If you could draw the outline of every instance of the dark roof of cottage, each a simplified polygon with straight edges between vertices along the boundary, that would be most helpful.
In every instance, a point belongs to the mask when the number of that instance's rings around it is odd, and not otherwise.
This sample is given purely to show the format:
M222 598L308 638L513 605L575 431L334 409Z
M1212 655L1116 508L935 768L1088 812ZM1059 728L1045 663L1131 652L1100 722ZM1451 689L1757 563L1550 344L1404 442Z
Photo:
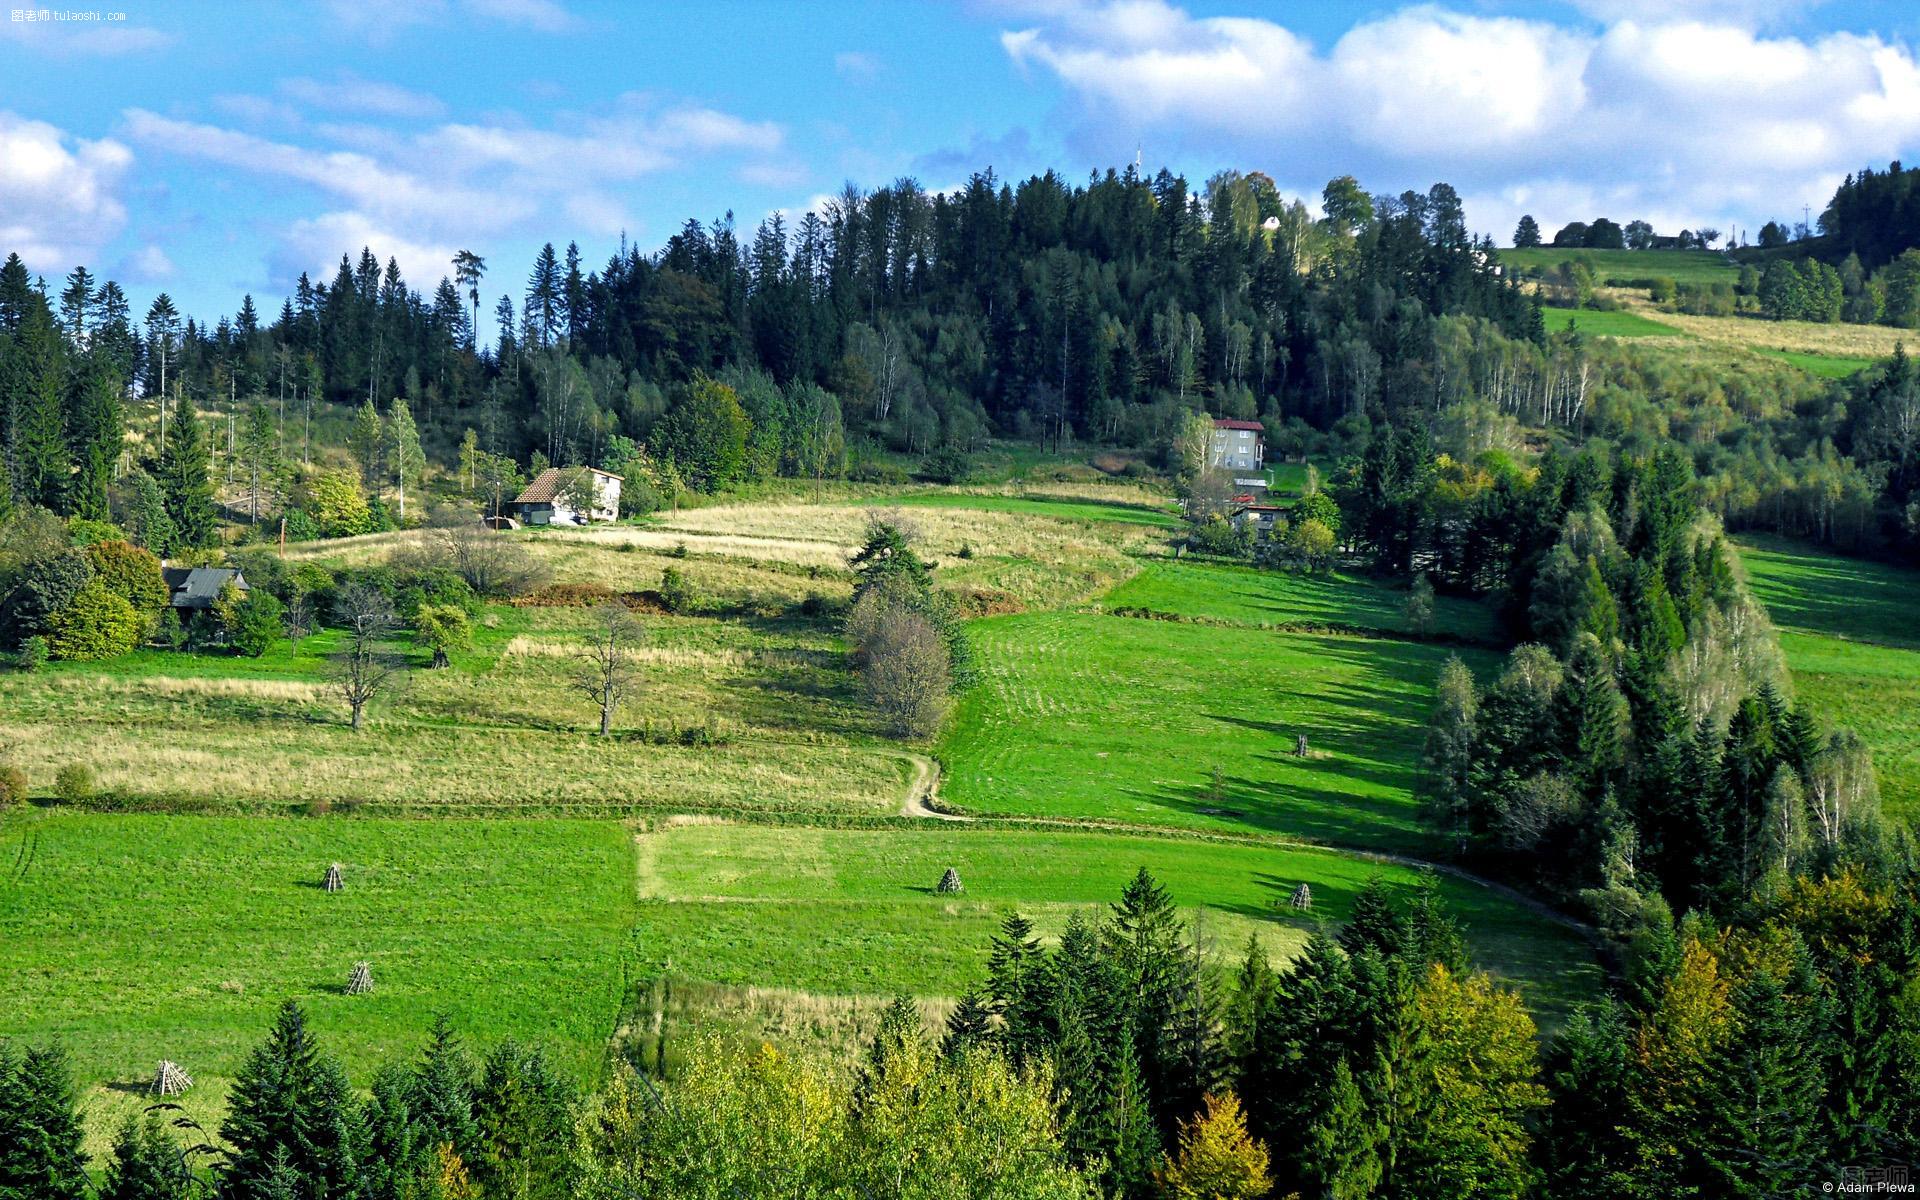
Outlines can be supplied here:
M1263 431L1264 426L1260 421L1215 418L1212 423L1214 428L1218 429Z
M512 502L516 504L551 504L562 488L568 475L579 468L567 468L549 467L536 476ZM586 468L601 478L619 481L623 477L593 468Z
M240 590L247 590L249 586L239 570L231 568L193 567L163 567L162 574L170 592L170 602L173 606L200 609L210 607L226 584L232 580Z

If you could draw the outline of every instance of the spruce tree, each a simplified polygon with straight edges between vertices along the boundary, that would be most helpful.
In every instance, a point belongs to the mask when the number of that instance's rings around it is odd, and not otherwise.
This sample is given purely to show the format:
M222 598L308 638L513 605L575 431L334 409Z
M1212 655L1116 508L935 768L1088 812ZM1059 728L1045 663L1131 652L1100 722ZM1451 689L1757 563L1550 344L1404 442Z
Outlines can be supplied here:
M1045 957L1030 921L1016 911L1004 917L1000 933L992 940L985 991L987 1003L1000 1020L996 1038L1010 1060L1019 1065L1043 1050L1050 1040L1046 1026Z
M992 1012L988 1002L978 989L973 989L963 995L948 1019L942 1050L943 1054L951 1057L968 1048L982 1044L992 1033Z
M436 1167L431 1134L414 1121L411 1102L415 1082L413 1073L403 1065L390 1063L382 1067L373 1078L365 1113L368 1136L368 1154L365 1169L365 1200L407 1200L428 1188Z
M1131 1031L1123 1027L1113 1052L1111 1070L1106 1081L1104 1112L1099 1140L1107 1152L1107 1173L1102 1182L1115 1195L1133 1200L1150 1197L1153 1172L1160 1161L1162 1144L1150 1110L1145 1081Z
M194 1179L185 1164L181 1149L157 1116L149 1115L143 1120L129 1118L118 1132L99 1192L99 1200L186 1200L191 1194Z
M382 455L386 440L382 423L374 404L370 398L363 401L356 411L348 436L348 445L350 452L360 468L362 486L370 492L377 490L382 471Z
M0 1042L0 1139L0 1196L25 1200L82 1200L88 1191L82 1127L66 1052L59 1044L35 1047L18 1056L5 1042Z
M515 1197L521 1200L562 1200L571 1195L570 1165L576 1102L575 1088L538 1052L507 1039L487 1056L473 1102L480 1141L479 1157L469 1165L484 1194Z
M415 1072L410 1108L414 1120L429 1133L435 1143L449 1143L465 1163L477 1158L477 1131L473 1111L474 1066L445 1013L436 1016L423 1057Z
M1824 1082L1818 1058L1817 1009L1813 996L1791 993L1763 967L1732 991L1738 1028L1709 1061L1703 1082L1708 1089L1707 1122L1697 1149L1714 1195L1764 1197L1787 1195L1803 1187L1823 1155L1820 1114Z
M108 489L124 445L124 418L120 401L121 382L103 363L92 361L77 375L69 424L75 472L71 482L70 501L73 514L92 520L110 520Z
M1181 1031L1186 1010L1200 998L1195 964L1185 945L1179 916L1169 892L1143 866L1124 890L1105 928L1104 941L1119 977L1143 1080L1158 1130L1165 1141L1177 1131L1179 1120L1191 1114L1201 1090Z
M211 451L206 432L190 398L182 391L175 405L166 446L158 464L157 475L174 537L178 548L199 548L212 544L216 531L216 513L211 465Z
M9 349L11 360L0 383L10 419L10 454L17 481L17 498L65 513L71 468L63 398L64 370L58 336L43 302L35 299Z
M1630 1040L1628 1015L1610 998L1575 1012L1553 1045L1547 1068L1552 1101L1543 1121L1541 1148L1548 1194L1568 1200L1611 1200L1632 1193L1638 1154L1634 1138L1633 1092L1637 1064Z
M1399 912L1391 900L1382 876L1371 875L1353 900L1348 920L1339 933L1339 945L1351 955L1365 949L1372 949L1385 957L1397 955L1402 948L1405 932Z
M267 1197L274 1189L290 1185L303 1200L343 1200L354 1195L360 1165L366 1158L366 1131L346 1077L337 1065L322 1055L297 1001L285 1001L267 1039L249 1055L230 1092L228 1114L220 1133L233 1148L222 1175L222 1192L228 1198Z

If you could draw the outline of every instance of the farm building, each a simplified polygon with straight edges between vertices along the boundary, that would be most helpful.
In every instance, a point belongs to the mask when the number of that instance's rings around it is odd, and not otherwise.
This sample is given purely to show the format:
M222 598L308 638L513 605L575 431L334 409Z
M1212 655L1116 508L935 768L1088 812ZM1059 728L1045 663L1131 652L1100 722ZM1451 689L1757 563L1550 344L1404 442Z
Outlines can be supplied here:
M618 518L622 477L592 468L549 468L543 471L506 507L509 513L527 525L586 524L597 521L612 521Z
M1258 471L1264 468L1264 426L1258 421L1226 419L1214 419L1208 466L1218 469L1237 471Z
M1257 533L1265 533L1272 529L1275 522L1284 511L1284 506L1262 503L1243 503L1236 506L1230 519L1235 530L1244 530L1250 528Z
M211 607L227 583L231 581L241 592L249 591L249 586L239 570L230 568L196 567L162 567L162 577L169 591L169 603L173 608L188 610L205 610Z

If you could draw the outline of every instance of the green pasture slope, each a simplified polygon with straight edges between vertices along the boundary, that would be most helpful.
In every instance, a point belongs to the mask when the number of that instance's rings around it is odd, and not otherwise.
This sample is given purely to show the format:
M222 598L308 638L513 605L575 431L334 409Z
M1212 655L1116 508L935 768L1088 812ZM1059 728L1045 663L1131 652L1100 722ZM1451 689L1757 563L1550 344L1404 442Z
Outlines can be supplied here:
M1756 347L1754 352L1787 362L1811 374L1833 379L1845 379L1874 364L1873 359L1821 354Z
M1157 560L1147 563L1136 576L1108 592L1100 604L1107 611L1130 609L1183 615L1208 621L1255 627L1352 627L1405 637L1409 630L1404 608L1408 593L1345 574L1305 575L1214 563ZM1484 603L1452 597L1436 596L1433 628L1466 642L1498 644L1499 634L1493 612Z
M1586 262L1597 281L1605 285L1662 277L1671 278L1677 283L1736 283L1739 275L1740 266L1718 252L1701 250L1604 250L1545 246L1525 249L1509 248L1495 251L1499 261L1513 269L1523 271L1536 269L1548 273L1567 261Z
M1580 310L1546 306L1542 311L1547 330L1554 333L1575 327L1582 335L1624 338L1685 337L1685 332L1675 327L1628 311Z
M1820 707L1837 723L1854 729L1873 747L1884 809L1892 815L1920 816L1920 572L1829 554L1787 540L1749 538L1739 547L1752 587L1775 621L1799 697Z
M1177 512L1156 506L1045 496L1019 496L941 491L929 491L879 498L866 502L883 507L922 507L959 508L1023 514L1075 522L1112 522L1171 529L1179 527L1181 520Z
M305 1003L323 1043L362 1084L378 1064L414 1054L434 1013L447 1013L463 1034L487 1043L508 1035L541 1045L571 1073L590 1079L621 1008L635 916L630 835L618 822L246 818L25 811L0 818L0 1031L33 1044L56 1036L68 1046L83 1086L105 1086L100 1102L113 1109L145 1102L137 1093L163 1057L181 1063L196 1080L193 1104L217 1104L248 1050L263 1037L280 1002L291 996ZM348 971L360 959L370 962L376 987L370 995L344 995ZM341 862L346 888L330 895L320 885L329 862Z
M1027 817L1092 819L1216 830L1259 831L1319 842L1412 852L1433 848L1411 798L1422 725L1448 647L1389 638L1274 631L1254 624L1327 623L1386 626L1396 619L1383 594L1357 581L1302 581L1223 566L1160 567L1108 594L1107 608L1132 600L1211 622L1205 624L1078 612L992 617L969 626L981 665L982 681L965 695L939 754L948 771L942 797L966 811ZM1491 651L1459 650L1479 674L1493 670ZM1309 756L1294 754L1299 734L1309 737Z
M1354 892L1375 873L1396 888L1414 883L1414 869L1319 850L1089 832L1042 831L960 826L879 830L769 829L730 824L671 825L639 836L642 951L651 970L679 969L716 984L790 987L812 992L957 996L984 977L989 941L1007 910L1030 916L1044 935L1056 935L1074 910L1098 916L1140 867L1148 867L1187 911L1200 916L1217 966L1236 967L1251 934L1278 960L1290 956L1312 929L1345 920ZM1472 883L1441 875L1443 894L1464 925L1479 963L1519 987L1535 1011L1552 1021L1599 987L1599 971L1578 933ZM948 866L957 870L966 891L958 896L936 894L934 886ZM1312 914L1295 914L1286 899L1304 881L1315 899Z

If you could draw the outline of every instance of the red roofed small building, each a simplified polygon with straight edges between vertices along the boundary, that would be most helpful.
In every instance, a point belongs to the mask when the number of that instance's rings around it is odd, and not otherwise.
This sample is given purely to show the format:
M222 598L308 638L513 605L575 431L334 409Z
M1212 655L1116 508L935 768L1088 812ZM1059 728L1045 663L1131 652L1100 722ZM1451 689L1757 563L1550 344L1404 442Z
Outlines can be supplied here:
M597 521L612 521L618 519L622 477L592 468L549 468L541 472L507 507L512 515L527 525L568 524L586 524Z
M1258 421L1226 419L1214 419L1209 460L1209 467L1234 471L1258 471L1264 469L1264 426Z

